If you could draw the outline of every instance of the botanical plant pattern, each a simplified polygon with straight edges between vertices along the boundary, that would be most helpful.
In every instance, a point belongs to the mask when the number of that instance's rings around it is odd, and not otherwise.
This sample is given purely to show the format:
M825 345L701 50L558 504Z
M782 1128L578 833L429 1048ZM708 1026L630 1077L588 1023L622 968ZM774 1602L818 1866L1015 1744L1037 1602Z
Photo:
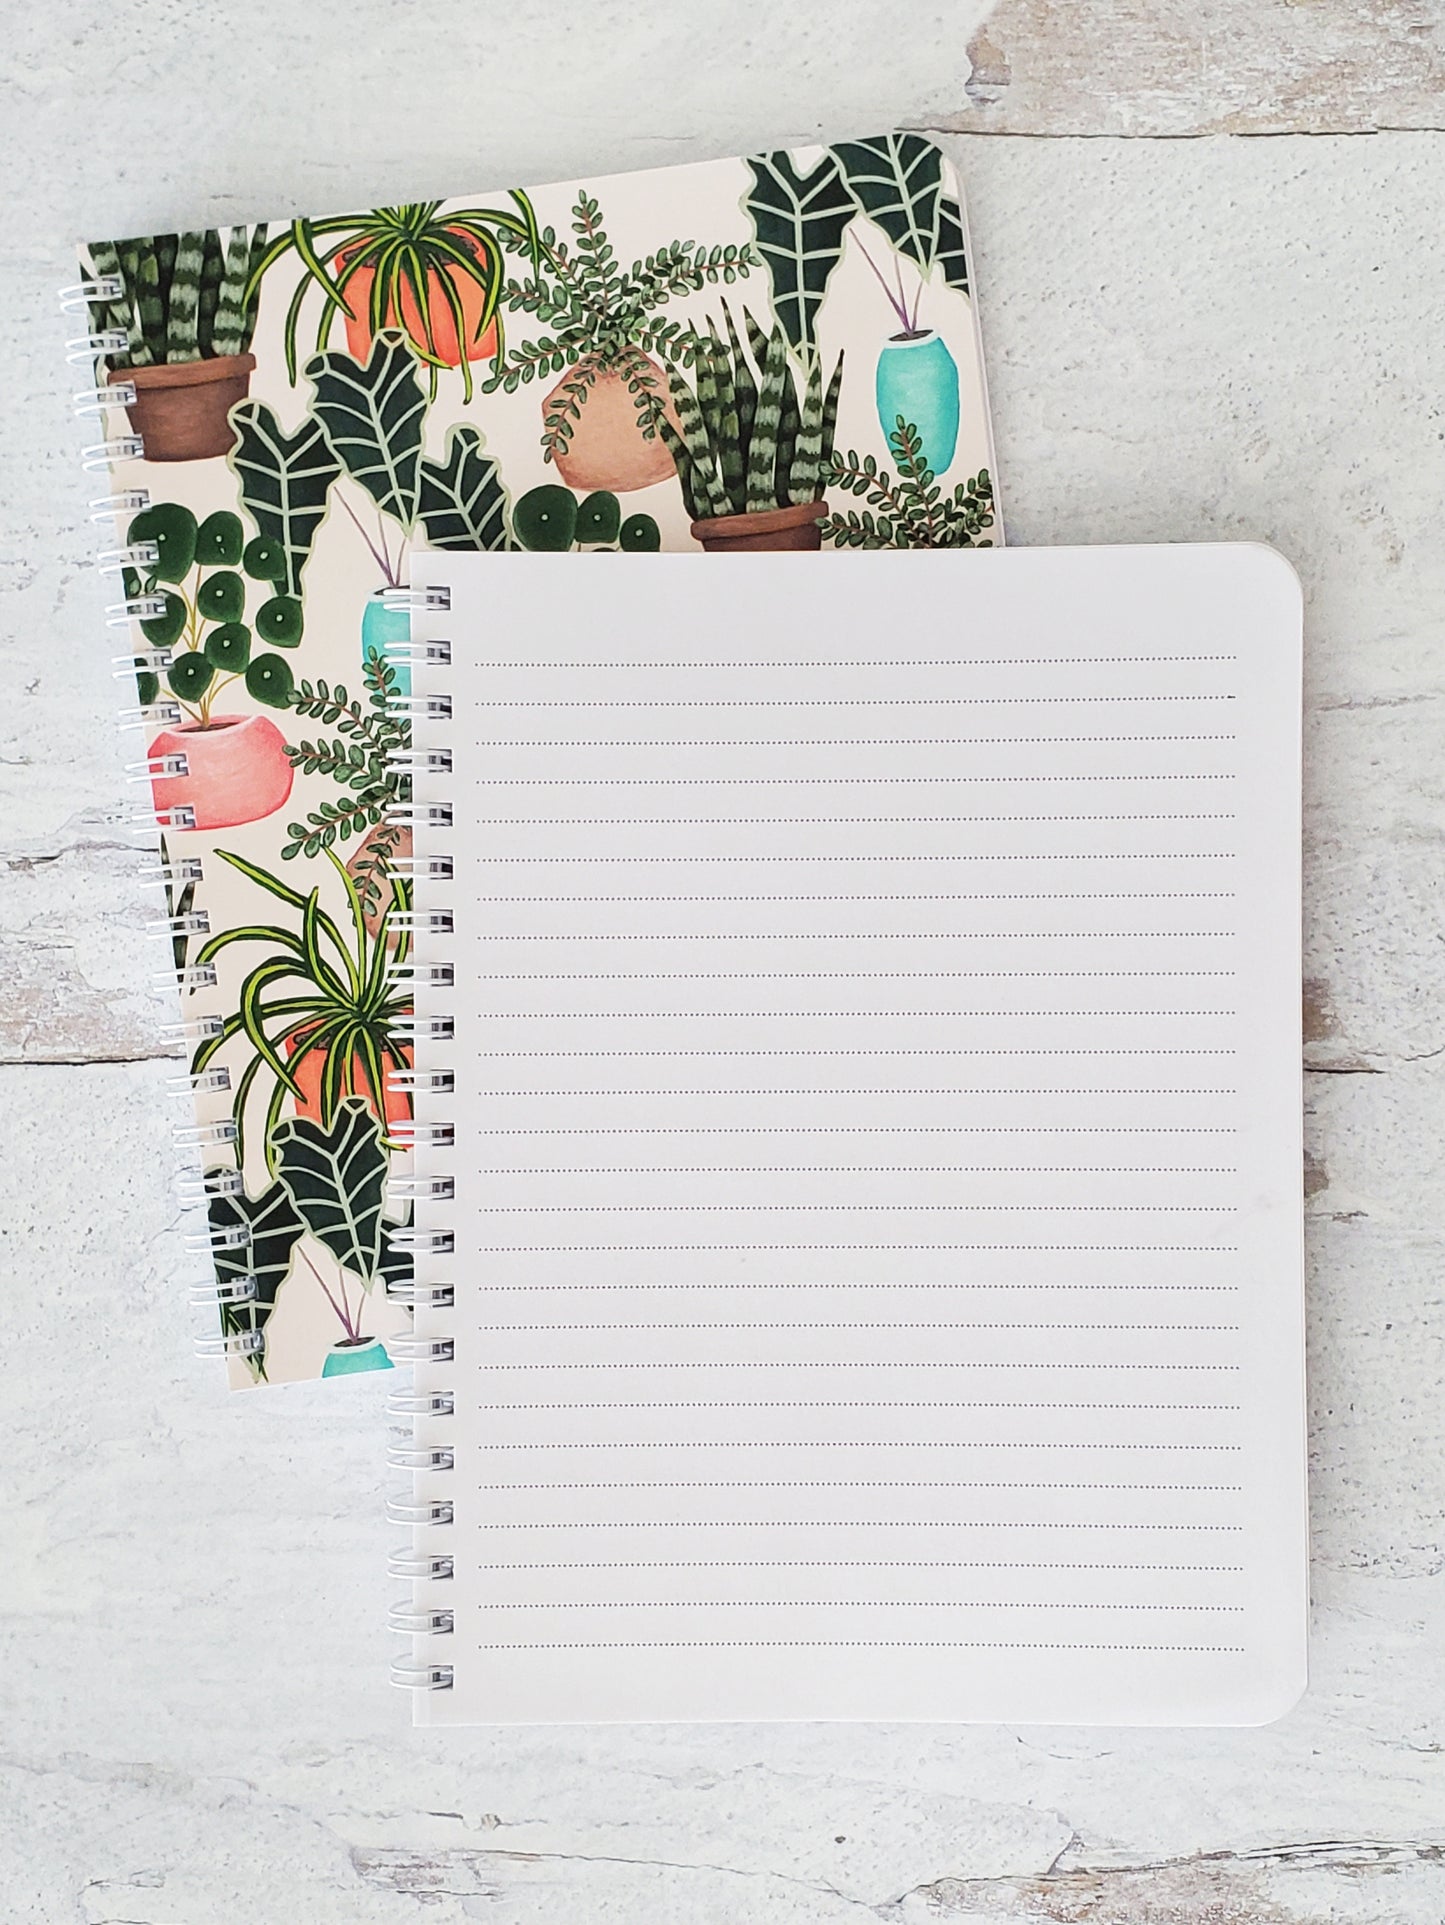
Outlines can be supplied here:
M890 441L899 472L894 475L880 468L872 454L833 456L829 484L856 496L866 496L870 506L861 513L853 510L832 513L823 524L823 538L839 548L968 548L990 545L993 522L993 489L987 469L957 484L950 496L945 496L923 456L916 428L900 417Z
M521 551L635 555L699 545L693 526L751 529L751 517L805 517L813 545L969 546L997 535L960 208L949 164L921 135L897 134L680 170L95 244L83 251L97 381L117 384L105 435L145 438L149 458L117 463L110 486L150 501L116 527L135 613L136 693L164 835L165 893L196 1074L225 1069L231 1087L197 1090L197 1116L237 1136L211 1153L205 1178L224 1331L256 1348L231 1366L237 1385L315 1375L404 1327L409 1257L385 1186L406 1167L411 1050L407 616L395 606L419 550ZM916 386L926 336L934 371L963 373L957 460L928 462L949 436L905 399L884 415L880 343L891 322L910 339L888 349ZM163 411L188 393L200 412L177 426Z

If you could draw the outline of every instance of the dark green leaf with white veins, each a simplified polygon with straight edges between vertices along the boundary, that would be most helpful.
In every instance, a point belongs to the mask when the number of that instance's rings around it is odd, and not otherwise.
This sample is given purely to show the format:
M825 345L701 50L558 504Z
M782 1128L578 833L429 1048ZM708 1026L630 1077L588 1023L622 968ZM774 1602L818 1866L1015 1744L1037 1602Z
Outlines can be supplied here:
M381 1225L388 1161L377 1120L363 1098L349 1096L338 1105L330 1131L309 1117L284 1118L272 1132L272 1146L278 1159L278 1174L307 1229L339 1262L369 1289L377 1273L381 1249Z
M248 1300L223 1306L222 1325L229 1334L263 1330L275 1307L278 1294L289 1274L295 1245L306 1228L283 1184L275 1182L257 1198L246 1196L215 1196L208 1200L209 1223L212 1231L247 1227L252 1239L247 1247L215 1250L213 1260L217 1283L226 1288L253 1279L256 1294ZM264 1352L248 1360L259 1368Z
M864 213L884 232L893 246L912 260L926 278L933 264L938 250L942 156L933 143L914 133L896 133L860 141L840 142L833 149L842 166L846 183Z
M483 453L482 437L475 427L459 423L448 432L443 462L422 461L420 473L419 514L429 543L436 549L481 551L502 550L508 546L507 499L495 459Z
M342 352L325 353L314 357L305 370L315 386L314 410L336 457L383 511L394 517L409 534L417 517L419 474L426 400L418 378L415 358L400 331L384 330L377 335L365 367Z
M329 491L341 470L318 420L309 415L293 435L284 434L272 410L259 400L247 399L235 405L230 417L237 436L229 461L240 483L243 502L270 547L259 552L254 541L248 547L248 571L254 576L262 562L278 571L272 577L294 596L300 594L301 577L317 531L326 514ZM276 549L285 562L276 560Z
M772 282L774 312L794 351L810 358L815 348L815 325L830 276L841 258L844 232L858 210L837 161L830 151L807 176L799 175L788 152L783 150L747 159L754 183L744 203Z

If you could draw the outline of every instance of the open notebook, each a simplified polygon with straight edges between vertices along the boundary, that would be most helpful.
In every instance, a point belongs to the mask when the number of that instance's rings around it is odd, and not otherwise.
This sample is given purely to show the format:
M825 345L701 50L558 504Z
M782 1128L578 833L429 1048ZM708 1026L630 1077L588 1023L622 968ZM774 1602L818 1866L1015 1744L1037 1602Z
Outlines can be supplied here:
M415 619L418 771L419 1165L438 1193L419 1205L415 1543L398 1567L420 1577L396 1624L419 1633L409 1665L420 1721L841 1718L1253 1723L1285 1710L1304 1685L1306 1590L1299 1031L1299 592L1289 566L1264 546L1202 546L804 558L657 556L643 592L625 564L430 556L413 561L438 607Z

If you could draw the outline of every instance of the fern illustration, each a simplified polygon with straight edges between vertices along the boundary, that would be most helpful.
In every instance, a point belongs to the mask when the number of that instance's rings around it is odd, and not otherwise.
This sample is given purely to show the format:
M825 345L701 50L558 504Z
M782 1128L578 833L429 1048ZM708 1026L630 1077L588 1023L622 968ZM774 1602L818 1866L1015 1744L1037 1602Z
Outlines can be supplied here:
M831 513L822 526L823 538L837 548L972 548L992 545L993 489L987 469L957 485L947 497L925 462L919 430L900 415L888 441L899 472L892 474L871 455L834 455L827 478L829 488L868 498L868 509Z
M353 697L344 685L302 681L293 694L292 707L298 714L336 733L286 747L292 765L306 773L329 775L344 792L336 801L327 800L308 813L304 822L289 823L282 858L313 857L323 849L376 831L353 873L367 915L380 911L387 887L385 877L404 832L398 823L386 821L387 810L410 799L410 778L387 766L388 757L410 745L409 724L389 711L395 693L396 669L379 656L371 655L363 667L366 701Z

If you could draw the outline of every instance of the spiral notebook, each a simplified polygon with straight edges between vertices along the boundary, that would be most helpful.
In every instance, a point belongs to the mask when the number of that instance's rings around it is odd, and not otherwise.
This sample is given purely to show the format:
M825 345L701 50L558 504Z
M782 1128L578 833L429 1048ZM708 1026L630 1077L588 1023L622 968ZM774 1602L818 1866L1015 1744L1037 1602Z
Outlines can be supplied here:
M158 959L181 988L177 1134L194 1165L184 1189L209 1218L191 1243L215 1274L199 1286L204 1348L224 1354L237 1387L392 1368L388 1342L410 1328L412 1047L407 581L418 551L614 552L644 601L657 551L973 547L996 539L987 416L957 180L932 142L903 133L683 167L273 223L91 243L65 305L90 320L70 359L95 373L76 405L102 422L84 465L109 480L92 513L114 535L100 562L118 586L107 617L129 646L114 664L130 695L136 827L154 837Z
M844 558L658 556L645 583L615 564L437 555L414 562L417 1107L415 1384L394 1405L413 1414L414 1493L392 1511L415 1528L393 1568L414 1585L394 1614L420 1722L826 1718L1252 1723L1278 1716L1303 1689L1307 1590L1302 1314L1300 1018L1300 593L1290 568L1266 547L1204 545Z

